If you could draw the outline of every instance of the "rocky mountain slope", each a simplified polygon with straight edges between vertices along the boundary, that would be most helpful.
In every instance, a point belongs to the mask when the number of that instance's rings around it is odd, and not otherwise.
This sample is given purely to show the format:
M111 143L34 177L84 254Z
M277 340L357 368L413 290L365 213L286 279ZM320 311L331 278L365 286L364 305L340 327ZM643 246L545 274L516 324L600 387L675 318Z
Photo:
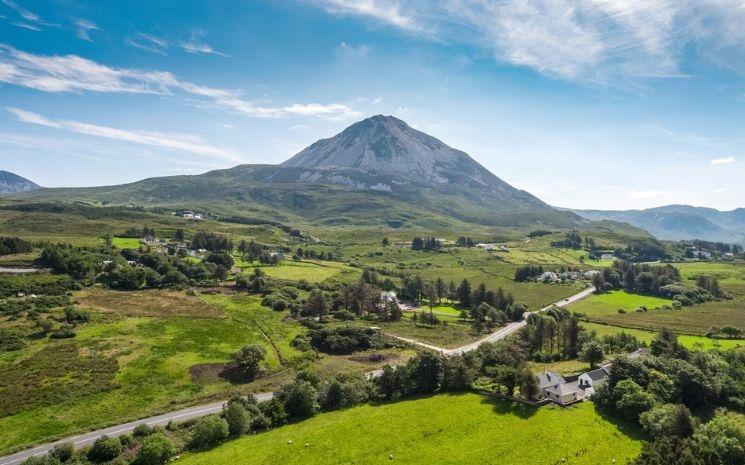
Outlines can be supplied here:
M12 193L25 192L40 188L41 187L27 179L7 171L0 170L0 194L7 194Z
M24 198L81 200L119 204L199 207L222 214L256 215L281 221L295 217L327 224L377 224L393 226L414 225L446 227L453 221L493 226L549 226L567 228L587 223L573 213L556 210L527 192L514 188L491 173L465 153L457 150L393 117L377 115L356 123L335 136L318 141L280 165L240 165L230 169L213 171L201 175L153 178L125 185L91 188L42 190L25 195Z

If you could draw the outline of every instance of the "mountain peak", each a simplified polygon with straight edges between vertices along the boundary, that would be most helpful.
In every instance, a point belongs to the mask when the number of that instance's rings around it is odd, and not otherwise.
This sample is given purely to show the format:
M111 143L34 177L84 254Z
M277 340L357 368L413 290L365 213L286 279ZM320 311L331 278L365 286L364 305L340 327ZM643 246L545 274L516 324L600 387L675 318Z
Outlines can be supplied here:
M11 193L24 192L40 188L40 186L25 178L7 171L0 170L0 194L6 194Z
M282 164L282 166L324 170L350 169L378 173L387 173L439 182L447 182L451 177L448 172L453 171L470 173L478 176L480 184L493 175L463 152L452 148L437 139L411 127L404 121L393 116L376 115L353 124L334 137L318 141Z

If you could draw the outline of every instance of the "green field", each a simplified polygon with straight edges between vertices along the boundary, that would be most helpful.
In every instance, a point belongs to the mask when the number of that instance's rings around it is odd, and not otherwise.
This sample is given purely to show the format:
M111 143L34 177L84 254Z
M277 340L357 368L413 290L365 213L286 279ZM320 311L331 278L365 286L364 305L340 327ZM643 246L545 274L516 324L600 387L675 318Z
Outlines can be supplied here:
M680 334L678 339L684 346L690 349L699 349L703 350L718 349L724 350L741 347L745 347L745 339L713 339L703 336L688 335ZM634 336L641 341L648 343L652 341L657 332L652 331L630 328L594 323L583 322L582 326L589 331L595 331L599 337L625 332Z
M499 400L493 401L476 394L443 395L376 406L366 405L342 411L321 414L314 418L267 432L231 441L208 452L184 455L178 462L187 465L210 465L219 463L235 465L284 464L380 464L384 463L473 465L494 464L526 465L543 464L581 464L624 463L638 454L642 444L637 431L608 421L596 413L593 403L585 403L566 409L555 407L535 408Z
M330 278L341 278L345 277L349 280L354 280L360 271L337 262L333 262L317 261L318 262L304 261L298 262L290 260L283 260L279 265L262 267L267 276L290 281L295 281L304 280L310 283L316 283L324 281Z
M109 293L82 298L83 303L95 302L110 308L93 311L95 322L79 327L77 338L67 341L36 340L20 351L6 353L0 360L0 379L13 381L0 389L4 402L0 402L0 453L14 447L176 408L181 405L249 389L250 385L232 383L219 375L233 352L248 343L263 344L268 351L264 367L268 372L281 372L283 366L304 355L290 346L290 341L303 330L297 323L283 321L284 315L259 305L259 298L246 296L204 296L204 302L183 300L180 305L168 305L174 299L155 291L138 297L136 293Z
M112 245L120 249L139 249L140 245L140 239L136 238L114 237L112 239Z
M619 309L623 309L627 312L633 312L637 307L645 306L650 310L673 304L671 299L630 293L623 290L619 290L597 295L593 295L570 306L571 311L582 313L591 318L598 317L603 317L607 315L617 315Z

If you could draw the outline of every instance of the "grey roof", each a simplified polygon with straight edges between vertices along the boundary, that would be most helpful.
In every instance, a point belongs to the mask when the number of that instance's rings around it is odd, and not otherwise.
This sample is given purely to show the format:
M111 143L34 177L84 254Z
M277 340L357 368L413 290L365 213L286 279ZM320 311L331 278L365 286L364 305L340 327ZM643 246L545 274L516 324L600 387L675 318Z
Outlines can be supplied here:
M649 350L645 348L641 348L628 354L627 355L628 358L633 359L639 358L650 354Z
M547 371L539 375L538 374L539 384L539 389L544 389L550 386L553 386L557 384L564 384L565 380L561 374L555 372Z
M560 396L571 394L580 394L584 392L573 383L563 383L558 385L547 388L546 391L553 394L557 394Z
M603 379L608 376L609 372L608 371L605 367L601 367L599 368L582 374L587 376L594 381L598 381Z

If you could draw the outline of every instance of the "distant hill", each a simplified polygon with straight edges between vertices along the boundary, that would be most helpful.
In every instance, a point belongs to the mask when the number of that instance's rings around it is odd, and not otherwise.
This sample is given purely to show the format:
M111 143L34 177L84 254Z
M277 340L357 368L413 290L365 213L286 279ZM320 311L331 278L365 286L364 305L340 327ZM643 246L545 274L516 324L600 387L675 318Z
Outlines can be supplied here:
M0 170L0 194L6 194L31 191L41 187L27 179L7 171Z
M230 169L213 171L201 175L153 178L125 185L90 188L44 189L23 196L47 200L79 200L125 205L201 207L220 214L258 216L282 221L297 218L324 224L375 224L393 226L416 225L439 229L447 228L453 221L486 225L518 227L549 226L561 228L577 227L588 222L573 213L556 210L527 192L514 188L490 172L465 153L452 148L435 138L412 128L403 121L391 116L376 115L354 124L335 136L318 141L280 165L241 165Z
M682 205L671 205L643 210L613 211L591 210L570 210L585 218L592 220L609 220L625 222L648 231L660 239L670 240L697 239L735 243L745 243L745 207L730 211L720 211L715 209Z

